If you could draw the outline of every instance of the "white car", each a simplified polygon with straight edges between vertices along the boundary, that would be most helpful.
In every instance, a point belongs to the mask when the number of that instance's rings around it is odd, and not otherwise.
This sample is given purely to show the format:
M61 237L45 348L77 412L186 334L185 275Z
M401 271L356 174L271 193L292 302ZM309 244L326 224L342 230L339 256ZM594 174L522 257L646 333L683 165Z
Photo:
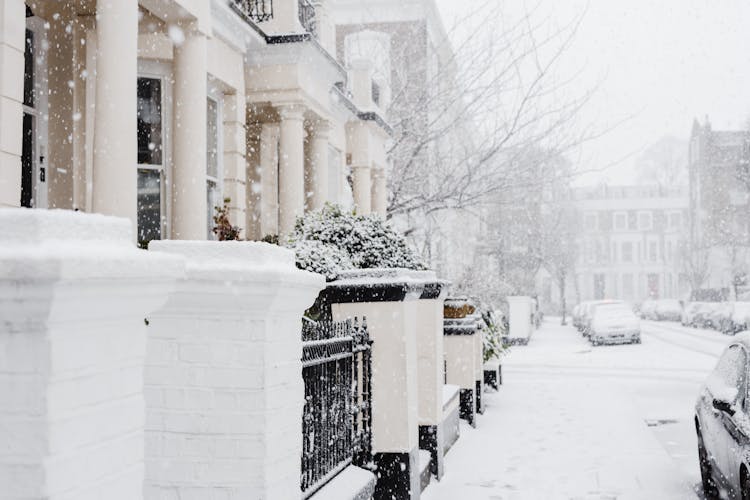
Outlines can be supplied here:
M593 345L624 343L641 343L641 332L640 319L637 317L629 306L623 303L612 303L610 304L599 304L594 308L590 326L589 339Z

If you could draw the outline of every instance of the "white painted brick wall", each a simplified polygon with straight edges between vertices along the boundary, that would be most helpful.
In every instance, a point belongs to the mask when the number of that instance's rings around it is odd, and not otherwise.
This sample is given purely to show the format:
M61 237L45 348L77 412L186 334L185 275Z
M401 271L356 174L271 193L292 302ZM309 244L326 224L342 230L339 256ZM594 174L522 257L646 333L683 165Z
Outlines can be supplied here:
M301 417L304 400L301 373L300 318L305 308L310 306L324 284L323 277L295 270L291 253L277 247L254 243L159 242L153 245L153 250L188 255L188 275L162 310L150 316L150 321L145 375L146 419L146 475L145 496L147 500L178 499L222 500L291 499L300 497Z
M175 276L182 271L181 259L150 255L135 248L130 237L130 222L118 219L59 211L0 209L0 416L0 500L38 499L61 500L115 499L130 500L141 498L144 473L143 456L144 403L142 385L146 342L144 318L151 308L160 307Z

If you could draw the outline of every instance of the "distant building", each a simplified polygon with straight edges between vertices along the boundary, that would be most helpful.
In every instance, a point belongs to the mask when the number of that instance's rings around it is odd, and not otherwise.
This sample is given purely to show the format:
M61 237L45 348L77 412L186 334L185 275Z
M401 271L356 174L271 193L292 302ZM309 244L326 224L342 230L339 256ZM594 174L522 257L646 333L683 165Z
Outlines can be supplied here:
M689 285L681 264L681 254L686 241L688 218L688 192L681 187L637 186L615 186L601 185L596 187L574 188L573 193L574 202L580 221L575 287L575 299L584 300L616 298L638 303L650 298L680 298L689 293Z
M746 131L717 131L712 129L707 117L704 124L694 121L689 148L689 177L690 239L692 251L706 253L707 267L705 282L701 284L702 288L730 291L736 285L745 285L748 268L747 252L750 241L748 228L750 209L748 194L750 183L748 168L750 164L750 133Z

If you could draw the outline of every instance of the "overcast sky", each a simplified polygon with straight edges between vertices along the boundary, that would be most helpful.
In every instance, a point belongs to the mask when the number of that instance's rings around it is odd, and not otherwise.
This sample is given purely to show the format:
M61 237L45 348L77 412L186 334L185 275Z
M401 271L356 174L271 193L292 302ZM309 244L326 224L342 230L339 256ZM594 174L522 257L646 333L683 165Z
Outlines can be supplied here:
M601 128L627 117L633 117L603 137L583 147L578 158L572 158L585 170L623 160L600 175L590 175L578 182L589 183L602 179L612 182L632 182L635 159L641 150L666 135L688 139L694 116L702 120L708 114L714 129L741 128L750 115L750 0L577 0L508 0L505 7L516 14L539 4L538 14L553 23L573 19L582 12L586 13L572 50L567 54L566 68L586 67L580 83L591 88L599 82L599 91L582 116L584 122L600 124ZM437 0L448 29L466 9L482 4L483 0Z

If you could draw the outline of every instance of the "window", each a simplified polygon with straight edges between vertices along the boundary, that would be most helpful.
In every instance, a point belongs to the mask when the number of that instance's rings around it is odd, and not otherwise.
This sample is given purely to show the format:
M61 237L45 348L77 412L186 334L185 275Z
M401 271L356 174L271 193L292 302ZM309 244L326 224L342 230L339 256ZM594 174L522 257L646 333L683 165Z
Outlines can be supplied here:
M640 212L638 215L638 224L639 230L651 230L653 225L652 215L651 212Z
M712 382L717 383L726 388L734 388L738 389L738 395L740 395L739 389L741 388L744 382L747 361L745 352L739 345L733 345L726 351L719 360L711 376ZM734 401L741 404L745 401L738 401Z
M220 127L219 106L217 101L211 98L207 98L207 144L206 172L207 184L207 225L208 239L215 239L218 237L213 233L214 223L213 219L215 212L215 207L222 206L223 202L221 192L220 169Z
M380 87L377 83L373 81L372 84L372 99L373 103L377 106L380 106L381 96L381 91Z
M653 241L649 243L649 260L652 262L656 262L658 258L658 254L657 243Z
M622 262L633 262L633 247L632 242L624 242L622 245Z
M140 246L145 246L149 241L162 238L162 191L164 165L163 142L163 105L162 80L158 78L152 78L140 77L137 83L137 159L138 163L137 198L138 239Z
M619 212L614 214L614 225L615 229L620 231L627 230L627 214L625 213Z

